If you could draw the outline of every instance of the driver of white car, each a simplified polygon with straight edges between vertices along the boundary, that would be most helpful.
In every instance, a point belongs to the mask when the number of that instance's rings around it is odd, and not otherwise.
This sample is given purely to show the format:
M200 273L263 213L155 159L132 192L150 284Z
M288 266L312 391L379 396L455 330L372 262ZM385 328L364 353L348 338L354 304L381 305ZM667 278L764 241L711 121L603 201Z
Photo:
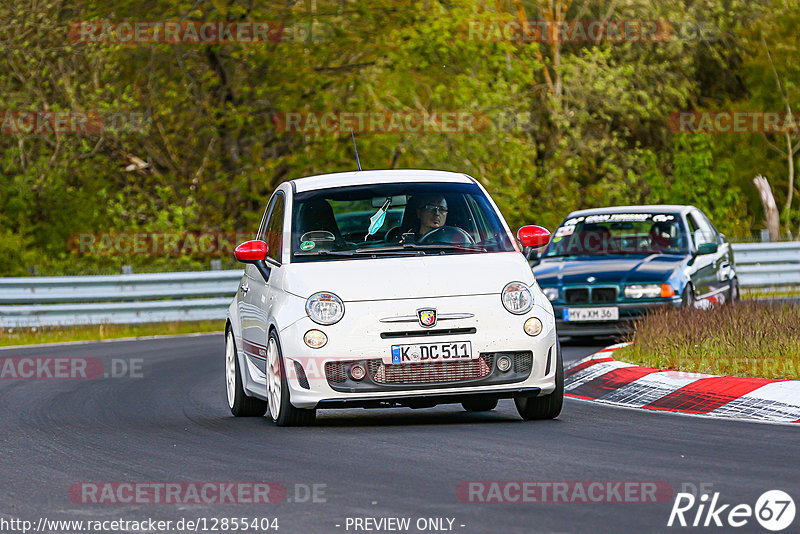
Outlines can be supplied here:
M417 240L432 231L442 227L445 224L448 212L447 202L443 197L439 196L420 198L420 204L416 211L419 224L415 232Z
M444 226L447 220L448 210L447 202L443 196L439 195L430 195L432 196L410 197L406 206L404 219L401 225L388 231L385 238L386 242L396 242L407 243L419 242L422 237Z

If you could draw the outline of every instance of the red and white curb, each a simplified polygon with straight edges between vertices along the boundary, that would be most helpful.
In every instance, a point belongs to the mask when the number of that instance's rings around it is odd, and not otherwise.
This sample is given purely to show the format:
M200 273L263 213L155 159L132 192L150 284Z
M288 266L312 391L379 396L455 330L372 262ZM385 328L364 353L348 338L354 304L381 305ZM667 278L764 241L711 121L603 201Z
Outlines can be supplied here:
M788 423L800 423L800 381L737 377L725 377L695 373L677 372L638 366L613 359L613 352L628 345L624 343L606 348L572 365L565 369L565 394L571 397L634 408L669 411L723 418L744 419Z

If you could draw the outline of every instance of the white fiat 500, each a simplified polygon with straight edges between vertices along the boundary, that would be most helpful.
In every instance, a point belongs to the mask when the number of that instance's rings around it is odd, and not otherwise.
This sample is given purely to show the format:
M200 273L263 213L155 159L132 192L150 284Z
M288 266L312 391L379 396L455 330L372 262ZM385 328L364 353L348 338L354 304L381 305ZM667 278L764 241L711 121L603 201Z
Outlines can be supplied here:
M384 170L321 175L281 183L269 202L255 239L237 246L236 259L247 264L236 296L229 308L226 330L226 379L228 404L234 416L261 416L268 410L274 422L281 426L311 424L318 408L429 407L445 403L460 403L468 411L494 410L500 398L513 398L520 415L526 420L555 418L563 404L563 368L551 304L539 288L520 247L541 247L549 241L549 231L535 225L520 228L517 242L490 196L476 180L464 174L416 170Z

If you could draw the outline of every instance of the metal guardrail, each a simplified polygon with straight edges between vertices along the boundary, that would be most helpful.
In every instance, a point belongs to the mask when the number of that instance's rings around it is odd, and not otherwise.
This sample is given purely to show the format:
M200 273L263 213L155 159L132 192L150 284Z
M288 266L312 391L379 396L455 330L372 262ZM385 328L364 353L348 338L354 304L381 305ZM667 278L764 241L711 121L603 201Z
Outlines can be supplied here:
M242 274L240 270L222 271L140 274L102 276L28 277L0 279L0 327L23 327L92 324L124 324L225 319L227 308L237 290Z
M741 287L746 288L795 285L800 285L800 242L777 242L775 243L736 243L732 244L737 271Z
M236 291L242 274L240 270L221 271L93 276L0 278L0 328L113 323L118 324L204 320L220 320L225 318L227 308ZM732 244L740 283L743 288L795 285L800 286L800 242L781 243L750 243Z

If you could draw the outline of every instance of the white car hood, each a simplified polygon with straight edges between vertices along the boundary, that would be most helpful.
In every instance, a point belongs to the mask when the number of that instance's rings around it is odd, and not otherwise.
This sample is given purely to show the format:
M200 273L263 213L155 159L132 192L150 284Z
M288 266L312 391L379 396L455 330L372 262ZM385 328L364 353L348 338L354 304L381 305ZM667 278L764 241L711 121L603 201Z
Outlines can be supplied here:
M358 301L458 296L484 294L499 294L507 283L517 281L530 285L534 282L533 274L524 256L517 252L502 253L483 253L436 256L321 261L287 264L283 281L285 290L304 299L319 291L331 291L345 301Z

